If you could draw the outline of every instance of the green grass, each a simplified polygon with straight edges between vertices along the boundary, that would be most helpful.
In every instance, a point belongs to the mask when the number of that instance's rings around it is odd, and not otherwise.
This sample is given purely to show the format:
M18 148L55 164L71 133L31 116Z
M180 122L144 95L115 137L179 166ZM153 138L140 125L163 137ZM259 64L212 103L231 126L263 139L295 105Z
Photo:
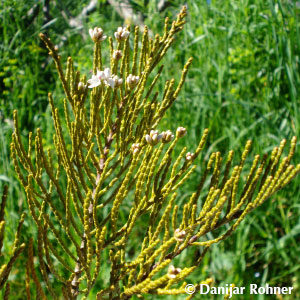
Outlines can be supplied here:
M211 152L218 150L225 156L229 149L234 149L237 160L247 139L251 139L253 143L251 156L268 152L284 138L289 139L293 136L300 137L299 99L300 77L299 73L300 33L299 11L295 1L272 1L244 0L214 1L209 5L204 1L187 1L189 11L186 27L167 56L162 81L174 77L178 83L181 68L191 55L194 59L185 87L177 101L161 124L161 128L174 130L179 126L187 127L189 136L183 142L190 150L194 150L204 128L210 128L209 139L202 159L206 160ZM55 101L59 102L62 98L62 90L58 83L53 64L42 47L37 35L41 31L46 31L57 45L66 38L61 51L64 59L71 54L82 73L88 74L92 64L92 44L89 39L88 28L98 25L110 36L123 22L110 6L99 1L98 11L92 14L84 21L83 29L70 28L60 13L65 7L52 5L50 11L54 21L45 25L41 12L29 26L23 17L35 1L13 1L5 0L0 8L0 16L3 21L0 26L1 40L0 83L1 87L0 110L0 191L5 182L9 181L10 189L6 216L8 230L3 252L8 253L20 211L27 208L24 192L16 179L9 156L9 147L12 128L11 122L13 109L18 108L23 136L38 126L43 129L47 141L51 141L51 116L47 101L47 91L54 91ZM251 283L263 284L268 283L275 286L295 286L295 291L290 299L299 299L300 257L299 243L300 231L299 177L287 187L251 214L241 225L235 234L225 242L213 246L200 268L189 279L189 283L196 283L210 276L214 278L217 284L234 283L238 286L247 286ZM180 1L172 1L173 5L163 12L158 14L153 1L132 1L135 8L143 12L146 24L155 32L162 32L162 20L165 16L174 17L180 6ZM71 13L75 16L88 1L62 1ZM191 194L201 171L186 185L182 195L182 201ZM24 259L19 259L16 270L10 279L24 279ZM35 233L29 217L25 224L25 238ZM13 292L16 299L21 299L24 294L24 286L20 284ZM183 266L191 264L191 255L184 254L178 263ZM300 154L298 149L293 162L299 162ZM249 295L244 295L244 299L251 299ZM266 299L266 295L255 299Z

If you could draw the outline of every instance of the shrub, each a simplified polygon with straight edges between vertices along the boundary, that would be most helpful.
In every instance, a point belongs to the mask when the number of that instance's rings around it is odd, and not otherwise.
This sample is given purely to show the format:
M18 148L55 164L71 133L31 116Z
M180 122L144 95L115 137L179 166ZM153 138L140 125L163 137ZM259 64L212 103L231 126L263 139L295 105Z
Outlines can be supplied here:
M245 216L293 179L300 170L300 166L289 165L295 150L296 138L292 139L288 155L281 159L286 140L272 151L270 157L255 155L248 174L244 174L242 170L251 146L251 141L247 141L239 164L232 166L234 152L230 150L223 168L221 152L212 153L203 170L195 191L182 208L177 204L178 192L194 171L199 154L203 151L208 133L206 128L194 152L188 152L185 146L176 158L173 153L178 141L186 138L187 130L180 126L174 134L169 130L159 131L158 126L166 111L175 101L184 83L192 59L188 60L182 71L180 82L176 85L173 79L166 82L163 93L154 90L163 70L162 59L185 23L186 8L183 8L171 26L166 18L163 36L156 35L151 39L146 26L140 43L138 26L134 30L133 51L130 46L130 28L119 27L113 38L105 36L101 28L90 29L90 34L94 44L93 74L90 80L75 70L72 59L68 59L66 73L63 69L58 49L44 33L40 35L55 63L66 97L63 101L64 115L61 116L50 92L49 97L55 132L52 145L45 145L41 130L37 128L37 135L29 134L28 149L23 145L18 126L17 112L13 113L15 128L11 145L11 152L16 172L26 192L29 210L37 228L37 252L40 270L46 289L40 284L34 269L33 255L29 255L28 270L37 288L37 296L44 297L48 292L55 300L61 292L66 299L75 299L82 294L84 299L96 292L98 299L128 299L135 295L151 294L162 295L174 295L185 294L185 278L197 268L211 245L223 240L232 234ZM184 251L196 246L201 252L192 265L183 267L176 265L176 258ZM110 50L110 68L105 67L101 49L108 39ZM216 238L208 239L209 232L214 232ZM132 244L136 245L139 240L140 249L132 249ZM29 249L33 250L33 243L31 239ZM30 286L30 275L26 284ZM209 278L204 282L212 283Z

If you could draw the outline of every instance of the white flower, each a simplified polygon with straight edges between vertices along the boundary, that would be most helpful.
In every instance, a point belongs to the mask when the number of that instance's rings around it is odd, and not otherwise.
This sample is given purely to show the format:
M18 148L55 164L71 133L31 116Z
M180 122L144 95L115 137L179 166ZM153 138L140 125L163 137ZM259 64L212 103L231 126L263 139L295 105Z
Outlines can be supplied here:
M178 137L184 137L182 136L186 135L187 131L186 128L182 127L178 127L176 132Z
M171 280L172 279L176 278L176 274L177 275L181 272L181 268L176 268L172 265L170 265L168 269L168 276Z
M140 78L138 77L140 76L134 76L136 75L129 74L127 78L126 77L126 81L128 85L131 89L135 87L138 83Z
M130 33L125 26L123 29L122 27L118 27L117 31L114 34L115 38L119 41L124 40L128 37Z
M113 78L109 78L105 81L106 85L107 85L114 89L115 85L115 82Z
M89 84L88 88L93 88L98 86L101 85L101 81L97 75L92 75L92 78L87 81L88 85Z
M105 40L107 36L103 35L103 31L102 28L98 27L93 28L95 29L89 29L89 33L93 41L96 42Z
M145 139L148 144L152 145L152 146L157 144L162 138L163 137L161 133L160 135L157 130L151 130L150 133L145 135Z
M90 85L87 87L92 88L99 86L103 82L107 83L106 82L107 79L110 78L111 75L110 70L111 69L107 68L103 71L101 71L97 70L97 74L96 75L92 75L92 77L91 79L87 81Z
M90 85L87 87L92 88L99 86L102 83L111 87L112 89L121 85L123 81L124 80L120 78L119 79L117 75L111 75L111 72L109 68L106 68L102 71L97 70L97 74L96 75L92 75L92 79L91 79L87 81Z
M99 79L99 80L104 81L110 78L111 76L111 72L109 68L106 68L102 71L97 70L97 75Z

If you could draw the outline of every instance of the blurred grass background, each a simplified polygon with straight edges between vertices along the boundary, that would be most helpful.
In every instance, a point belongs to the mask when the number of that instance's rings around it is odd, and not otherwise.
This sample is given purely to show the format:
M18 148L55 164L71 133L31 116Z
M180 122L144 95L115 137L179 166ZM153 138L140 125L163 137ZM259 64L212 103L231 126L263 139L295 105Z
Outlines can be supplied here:
M268 152L284 138L289 139L295 135L299 138L300 123L299 112L299 102L300 8L299 1L250 0L180 1L165 1L168 5L159 12L158 1L137 1L128 1L135 12L143 17L143 23L149 26L154 33L161 33L165 16L174 18L183 4L188 6L187 24L164 61L165 67L161 83L173 77L178 81L184 64L191 55L194 60L185 85L177 101L161 124L161 128L175 130L179 125L188 128L188 137L183 141L189 150L194 150L204 128L210 128L209 139L202 158L206 160L211 152L219 150L225 156L230 149L235 150L235 158L239 157L247 140L254 140L250 157ZM52 91L57 102L63 97L54 66L38 37L38 32L46 32L60 49L64 62L68 56L72 56L79 70L88 75L92 65L92 44L87 29L96 26L102 27L106 35L112 35L116 28L131 21L121 18L109 1L98 1L95 11L82 20L81 25L72 26L72 19L80 14L89 1L69 0L62 1L2 0L0 6L0 30L1 34L0 61L0 191L5 183L9 183L9 199L6 212L7 230L3 253L9 253L20 212L27 209L24 192L17 180L9 157L12 128L12 110L18 108L22 135L26 136L38 127L42 128L46 142L52 143L51 115L47 99L47 92ZM216 286L233 283L239 286L247 286L251 283L262 285L266 283L276 286L294 286L294 293L288 299L300 299L299 283L300 273L300 192L300 177L254 212L243 222L235 234L225 242L213 246L202 265L189 279L189 283L197 283L209 276L214 278ZM24 299L25 292L24 277L25 259L17 259L17 264L12 275L12 299ZM197 173L189 185L185 186L180 199L183 203L192 192L197 179ZM182 267L190 265L193 259L191 252L184 252L178 263ZM29 217L25 223L25 239L36 234ZM251 297L245 294L241 299L272 299L266 295ZM299 163L300 154L298 149L293 162ZM169 297L150 297L146 299L157 299ZM138 242L132 248L139 247ZM5 255L0 260L5 262Z

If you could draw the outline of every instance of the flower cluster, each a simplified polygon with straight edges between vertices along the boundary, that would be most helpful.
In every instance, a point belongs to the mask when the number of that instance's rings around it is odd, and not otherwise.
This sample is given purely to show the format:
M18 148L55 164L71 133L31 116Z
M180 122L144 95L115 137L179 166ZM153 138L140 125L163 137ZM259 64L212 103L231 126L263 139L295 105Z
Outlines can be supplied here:
M103 71L97 70L97 75L93 74L91 79L88 80L89 88L95 88L103 83L108 86L109 86L113 89L122 85L123 79L114 74L111 74L110 68L105 68ZM96 27L93 29L89 29L89 33L91 37L95 43L105 40L107 36L103 35L103 31L100 27ZM117 31L114 34L115 38L119 41L125 40L129 35L130 33L126 28L118 27ZM127 84L130 89L132 89L136 87L141 77L129 74L126 79ZM118 60L122 58L122 50L114 50L112 57L114 60Z
M99 27L95 27L94 29L89 29L89 32L90 36L95 43L100 41L104 41L107 37L106 35L103 35L103 29ZM130 33L127 29L126 27L118 27L117 31L114 34L115 38L119 41L125 40L129 35Z
M105 68L104 71L101 71L97 70L97 74L96 75L92 75L92 78L87 81L89 85L89 86L87 87L92 88L99 86L102 83L111 87L112 88L118 87L118 86L122 85L123 81L124 80L120 78L119 79L117 75L112 75L110 70L109 68Z
M171 141L174 137L174 136L170 130L164 131L159 134L158 131L159 130L151 130L150 133L145 135L145 139L147 143L153 146L157 144L161 139L162 143L167 143Z

